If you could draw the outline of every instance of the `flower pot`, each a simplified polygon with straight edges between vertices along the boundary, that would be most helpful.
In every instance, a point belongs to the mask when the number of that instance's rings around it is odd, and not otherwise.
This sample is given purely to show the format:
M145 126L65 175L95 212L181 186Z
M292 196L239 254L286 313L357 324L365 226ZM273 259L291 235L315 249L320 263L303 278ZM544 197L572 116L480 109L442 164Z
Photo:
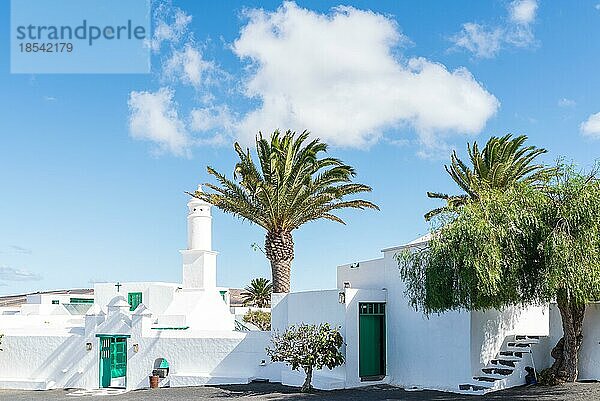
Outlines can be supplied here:
M159 382L159 376L155 375L151 376L149 376L150 388L153 389L158 388Z

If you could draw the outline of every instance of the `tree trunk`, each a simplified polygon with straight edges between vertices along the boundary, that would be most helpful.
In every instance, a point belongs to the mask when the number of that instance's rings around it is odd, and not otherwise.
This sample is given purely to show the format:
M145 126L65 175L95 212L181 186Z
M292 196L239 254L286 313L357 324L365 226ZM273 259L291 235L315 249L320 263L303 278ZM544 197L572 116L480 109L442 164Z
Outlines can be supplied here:
M312 366L307 366L309 367L303 367L306 373L306 378L301 388L301 392L310 392L313 388L311 382L312 384L312 378L313 370Z
M294 257L294 245L292 236L290 232L282 231L280 232L267 232L265 240L265 253L270 262L272 271L273 293L288 293L290 290L290 274L291 264Z
M549 384L557 384L565 382L573 382L577 379L578 373L578 355L583 339L583 322L585 311L585 304L579 304L569 299L564 291L560 291L557 297L557 304L561 315L563 331L563 336L552 350L551 354L555 361L551 367L542 373L545 382Z

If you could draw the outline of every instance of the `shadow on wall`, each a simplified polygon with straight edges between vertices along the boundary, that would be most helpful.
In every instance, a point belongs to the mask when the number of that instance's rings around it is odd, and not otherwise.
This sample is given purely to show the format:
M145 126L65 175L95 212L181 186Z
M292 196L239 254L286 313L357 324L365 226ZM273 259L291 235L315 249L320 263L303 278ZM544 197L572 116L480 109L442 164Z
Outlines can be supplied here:
M519 335L530 335L549 336L549 312L547 306L531 306L526 308L518 307L507 307L503 311L493 310L477 311L471 312L471 365L474 375L491 360L506 342L511 339L506 336ZM538 352L534 354L536 365L545 366L544 356Z

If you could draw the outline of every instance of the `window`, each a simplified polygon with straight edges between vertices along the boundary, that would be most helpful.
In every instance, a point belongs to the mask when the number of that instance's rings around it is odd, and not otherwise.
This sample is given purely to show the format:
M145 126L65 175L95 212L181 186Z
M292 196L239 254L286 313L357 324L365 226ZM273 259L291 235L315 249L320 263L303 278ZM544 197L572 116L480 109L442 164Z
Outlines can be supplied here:
M130 292L132 293L128 293L128 302L130 306L130 311L134 311L139 305L142 301L142 293L140 292Z

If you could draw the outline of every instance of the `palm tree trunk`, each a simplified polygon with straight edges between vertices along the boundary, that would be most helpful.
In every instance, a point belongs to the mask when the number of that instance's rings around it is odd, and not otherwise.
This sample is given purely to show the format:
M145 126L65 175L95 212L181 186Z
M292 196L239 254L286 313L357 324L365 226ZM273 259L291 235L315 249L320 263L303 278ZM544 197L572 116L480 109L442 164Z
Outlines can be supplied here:
M290 290L290 274L291 264L294 257L294 245L292 236L290 232L283 231L279 232L267 232L265 240L265 253L270 262L272 271L273 293L288 293Z
M583 323L585 311L585 304L578 304L569 300L564 292L560 292L557 297L557 305L560 311L563 329L563 336L558 342L551 352L551 356L556 360L543 376L548 384L556 384L564 382L573 382L577 379L578 373L578 355L583 339Z

